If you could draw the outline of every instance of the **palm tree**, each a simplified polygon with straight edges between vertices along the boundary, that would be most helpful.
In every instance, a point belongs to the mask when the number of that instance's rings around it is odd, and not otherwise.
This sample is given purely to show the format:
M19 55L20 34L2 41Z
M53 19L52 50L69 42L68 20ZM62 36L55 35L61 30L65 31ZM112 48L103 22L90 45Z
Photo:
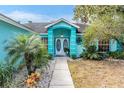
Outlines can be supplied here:
M14 39L10 40L6 47L5 48L6 52L7 51L9 58L10 62L13 64L17 63L19 59L23 60L27 68L29 76L32 72L35 72L36 68L39 67L46 65L45 66L48 64L48 56L47 51L44 45L41 41L39 37L36 35L21 35L19 36Z

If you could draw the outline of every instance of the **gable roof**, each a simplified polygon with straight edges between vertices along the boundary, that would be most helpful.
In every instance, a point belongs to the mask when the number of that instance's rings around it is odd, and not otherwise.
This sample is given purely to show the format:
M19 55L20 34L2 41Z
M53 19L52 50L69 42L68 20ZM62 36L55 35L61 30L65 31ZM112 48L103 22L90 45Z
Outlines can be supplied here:
M48 28L62 21L63 21L68 24L77 28L81 28L79 26L72 23L68 21L63 18L60 19L50 24L45 26L45 28Z
M25 25L21 24L10 18L0 13L0 20L1 20L7 23L11 24L15 26L23 29L31 32L35 32L30 28L26 27Z
M23 25L28 26L26 27L30 28L34 31L38 33L47 33L47 28L44 27L46 26L52 23L53 22L46 23L42 22L44 23L27 23ZM85 29L88 25L87 24L79 23L72 23L74 24L80 27L80 28L77 29L77 33L82 33L86 30Z

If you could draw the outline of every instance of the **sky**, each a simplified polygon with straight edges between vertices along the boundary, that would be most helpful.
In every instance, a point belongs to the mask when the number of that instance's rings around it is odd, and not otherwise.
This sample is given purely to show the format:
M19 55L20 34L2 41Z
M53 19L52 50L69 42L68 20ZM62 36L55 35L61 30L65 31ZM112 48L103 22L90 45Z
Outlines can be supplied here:
M1 13L17 21L20 21L21 23L25 23L29 21L38 22L47 22L56 20L60 18L64 18L69 21L72 21L73 15L74 6L70 5L0 5L0 13Z

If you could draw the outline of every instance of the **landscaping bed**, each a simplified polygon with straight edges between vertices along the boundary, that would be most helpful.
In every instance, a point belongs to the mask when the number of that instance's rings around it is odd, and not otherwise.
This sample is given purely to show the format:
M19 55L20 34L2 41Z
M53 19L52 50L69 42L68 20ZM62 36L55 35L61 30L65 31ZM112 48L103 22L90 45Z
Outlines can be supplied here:
M76 60L69 60L68 63L69 67L72 77L74 84L76 88L97 88L97 87L101 88L105 88L120 87L118 88L124 87L124 61L116 60L110 60L100 61L88 60L78 59Z
M54 58L50 55L49 55L46 47L44 43L42 42L40 37L35 34L31 34L33 35L20 35L16 37L11 40L6 42L7 43L5 49L5 50L7 53L6 60L3 60L2 64L0 64L0 87L4 88L5 87L17 87L21 88L26 87L30 88L39 87L49 87L49 83L51 79L53 68L54 70L54 63L50 61Z
M39 80L35 86L32 87L41 88L48 88L52 77L53 69L54 71L55 61L53 60L52 59L49 63L48 67L46 68L41 69L37 69L36 72L40 74L40 76ZM23 68L23 69L19 71L14 73L13 79L11 83L9 83L4 87L15 88L28 88L28 85L27 87L25 81L28 75L28 73L26 67Z

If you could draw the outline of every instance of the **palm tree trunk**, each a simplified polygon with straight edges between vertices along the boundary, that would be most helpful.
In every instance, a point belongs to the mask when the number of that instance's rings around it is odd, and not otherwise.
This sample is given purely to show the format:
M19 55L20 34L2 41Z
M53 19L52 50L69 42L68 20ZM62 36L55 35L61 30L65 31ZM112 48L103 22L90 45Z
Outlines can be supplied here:
M27 53L25 53L25 60L28 73L28 75L31 75L32 71L32 67L31 69L32 65L32 61L29 54Z

